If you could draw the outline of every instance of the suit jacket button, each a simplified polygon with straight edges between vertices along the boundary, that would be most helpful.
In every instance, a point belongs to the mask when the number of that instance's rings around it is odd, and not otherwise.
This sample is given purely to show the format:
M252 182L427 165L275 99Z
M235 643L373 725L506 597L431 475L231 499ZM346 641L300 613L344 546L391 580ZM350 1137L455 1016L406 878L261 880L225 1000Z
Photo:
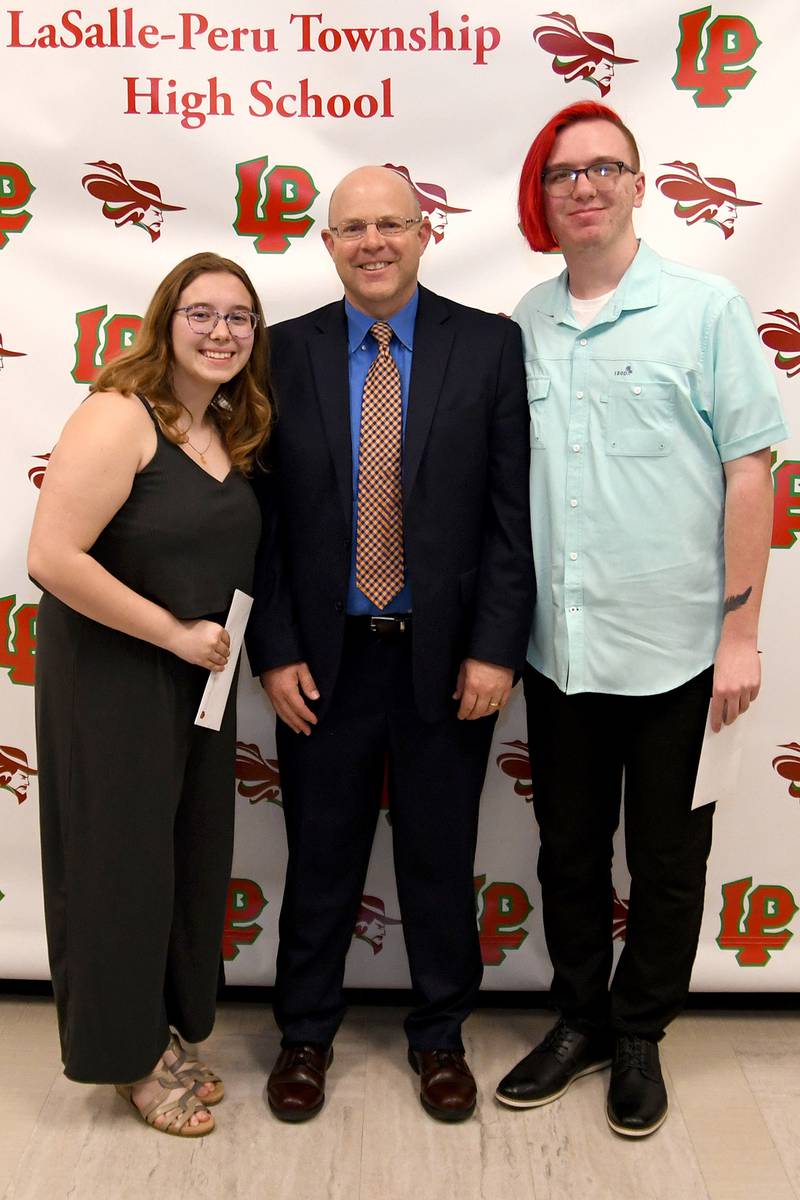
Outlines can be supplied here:
M348 550L351 548L352 543L352 539L348 537L344 539L343 544L344 548Z
M338 613L342 613L344 610L344 604L342 600L337 600L335 603L335 611Z

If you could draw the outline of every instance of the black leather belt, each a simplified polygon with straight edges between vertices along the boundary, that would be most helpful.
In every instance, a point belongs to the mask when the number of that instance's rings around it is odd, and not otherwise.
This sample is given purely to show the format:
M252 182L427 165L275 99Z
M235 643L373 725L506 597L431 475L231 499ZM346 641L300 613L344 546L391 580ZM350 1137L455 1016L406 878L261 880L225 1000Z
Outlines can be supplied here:
M379 637L386 638L396 638L411 632L411 613L380 616L381 615L356 615L348 617L348 622L365 628Z

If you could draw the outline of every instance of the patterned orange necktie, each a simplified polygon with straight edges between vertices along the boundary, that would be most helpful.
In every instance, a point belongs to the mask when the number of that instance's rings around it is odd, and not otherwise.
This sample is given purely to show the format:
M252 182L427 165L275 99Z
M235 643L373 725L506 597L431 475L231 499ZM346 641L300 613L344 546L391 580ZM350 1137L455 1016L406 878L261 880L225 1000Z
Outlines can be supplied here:
M356 587L377 607L384 608L404 585L404 566L402 498L402 396L399 370L389 351L392 329L388 323L376 322L369 331L378 343L378 352L366 375L362 399L359 454L358 506L356 540Z

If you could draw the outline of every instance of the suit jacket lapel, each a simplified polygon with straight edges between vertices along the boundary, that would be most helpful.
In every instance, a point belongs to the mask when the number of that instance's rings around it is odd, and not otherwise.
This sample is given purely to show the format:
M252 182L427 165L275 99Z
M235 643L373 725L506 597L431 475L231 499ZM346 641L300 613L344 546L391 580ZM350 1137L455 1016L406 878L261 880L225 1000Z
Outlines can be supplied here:
M309 351L321 415L334 465L340 499L348 526L352 520L352 459L350 419L347 327L343 301L329 305L319 312L313 332L309 340Z
M404 452L404 504L407 505L417 474L444 379L454 336L449 306L444 299L420 286L420 294L415 331Z

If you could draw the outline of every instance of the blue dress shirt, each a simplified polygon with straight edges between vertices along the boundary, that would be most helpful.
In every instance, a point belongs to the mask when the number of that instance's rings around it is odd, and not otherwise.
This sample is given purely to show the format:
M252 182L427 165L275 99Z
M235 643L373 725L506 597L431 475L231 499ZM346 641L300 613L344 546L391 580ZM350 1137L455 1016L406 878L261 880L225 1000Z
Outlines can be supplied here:
M357 588L355 580L355 563L358 508L358 464L362 397L367 373L378 352L378 343L369 331L377 319L361 312L345 300L345 309L348 327L350 419L352 457L353 502L352 546L346 610L349 615L381 615L410 612L412 607L410 585L407 572L403 588L383 609L377 607ZM413 351L413 342L419 295L417 289L406 305L385 322L391 326L394 333L388 348L399 370L402 394L402 427L404 444Z

